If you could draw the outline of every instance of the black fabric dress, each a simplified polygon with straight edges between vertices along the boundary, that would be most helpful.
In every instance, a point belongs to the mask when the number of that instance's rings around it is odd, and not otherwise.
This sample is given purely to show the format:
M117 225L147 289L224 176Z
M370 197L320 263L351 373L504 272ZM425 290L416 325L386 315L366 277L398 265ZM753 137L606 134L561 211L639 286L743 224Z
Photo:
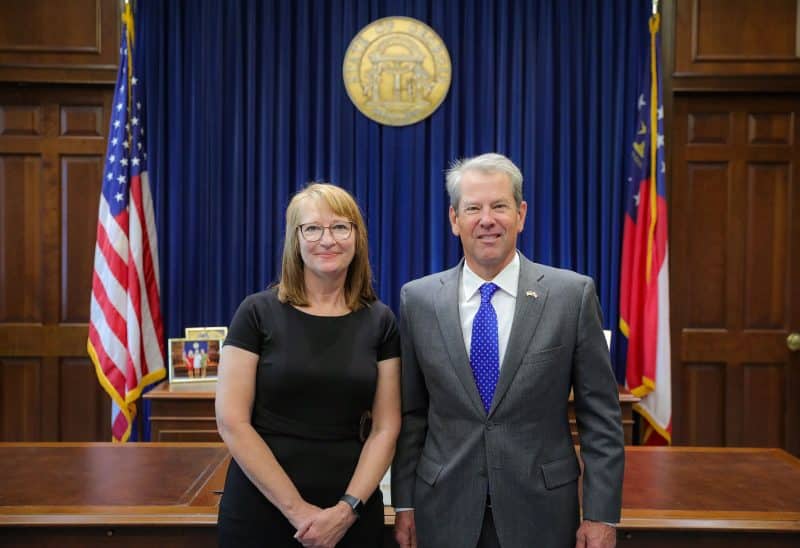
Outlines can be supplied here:
M330 317L310 315L278 300L275 288L246 297L234 316L225 343L259 354L252 424L268 445L305 500L322 508L333 506L344 493L355 469L363 444L359 433L362 414L372 408L377 379L377 362L400 356L399 337L394 314L383 303L377 302L344 316ZM220 505L218 526L220 547L298 547L291 524L251 483L236 462L231 460ZM380 490L376 489L338 546L365 548L381 546L383 529L383 502Z

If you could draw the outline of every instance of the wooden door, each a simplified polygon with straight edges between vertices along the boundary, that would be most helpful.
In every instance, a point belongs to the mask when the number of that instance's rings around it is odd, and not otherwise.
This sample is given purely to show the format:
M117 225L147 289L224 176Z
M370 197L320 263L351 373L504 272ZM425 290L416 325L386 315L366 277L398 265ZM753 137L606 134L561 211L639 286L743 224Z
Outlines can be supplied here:
M799 99L797 95L769 95L695 94L675 96L674 109L671 202L672 305L674 357L674 443L696 445L782 447L800 456L800 353L788 350L787 335L800 331L800 156Z
M98 202L105 154L107 128L113 92L112 88L0 84L0 441L110 441L110 400L100 387L86 349L87 328Z

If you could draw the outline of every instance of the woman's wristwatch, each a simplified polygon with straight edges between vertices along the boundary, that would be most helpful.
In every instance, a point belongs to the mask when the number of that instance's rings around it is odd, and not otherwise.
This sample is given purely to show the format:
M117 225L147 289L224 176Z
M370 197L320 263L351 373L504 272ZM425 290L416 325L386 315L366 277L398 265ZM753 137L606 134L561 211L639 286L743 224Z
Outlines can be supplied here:
M346 493L339 499L350 506L350 507L356 518L360 517L360 509L363 504L361 500L351 495Z

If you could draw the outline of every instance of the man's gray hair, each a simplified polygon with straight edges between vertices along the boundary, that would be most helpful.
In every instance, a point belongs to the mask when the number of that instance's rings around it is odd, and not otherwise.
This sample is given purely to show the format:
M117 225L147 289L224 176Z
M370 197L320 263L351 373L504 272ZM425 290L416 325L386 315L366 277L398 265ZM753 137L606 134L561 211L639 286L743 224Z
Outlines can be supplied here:
M497 153L486 153L475 157L456 160L446 172L446 185L450 200L450 204L457 212L461 194L460 186L463 175L468 171L479 171L483 173L493 173L497 172L504 173L508 176L511 183L513 196L518 208L523 201L522 188L523 176L518 167L509 158Z

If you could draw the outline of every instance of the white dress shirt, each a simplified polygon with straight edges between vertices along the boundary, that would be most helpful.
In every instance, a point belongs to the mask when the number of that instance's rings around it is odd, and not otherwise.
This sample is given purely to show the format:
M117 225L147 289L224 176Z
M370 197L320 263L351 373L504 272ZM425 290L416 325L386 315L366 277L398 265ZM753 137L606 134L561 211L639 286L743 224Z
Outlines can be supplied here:
M519 255L515 253L513 260L499 273L492 280L484 280L470 269L465 260L463 267L459 295L459 308L462 331L464 342L468 356L470 352L473 320L479 308L481 300L479 288L485 283L491 281L499 287L492 297L491 303L496 312L498 323L498 338L499 362L501 367L508 344L514 316L519 279L520 265Z

